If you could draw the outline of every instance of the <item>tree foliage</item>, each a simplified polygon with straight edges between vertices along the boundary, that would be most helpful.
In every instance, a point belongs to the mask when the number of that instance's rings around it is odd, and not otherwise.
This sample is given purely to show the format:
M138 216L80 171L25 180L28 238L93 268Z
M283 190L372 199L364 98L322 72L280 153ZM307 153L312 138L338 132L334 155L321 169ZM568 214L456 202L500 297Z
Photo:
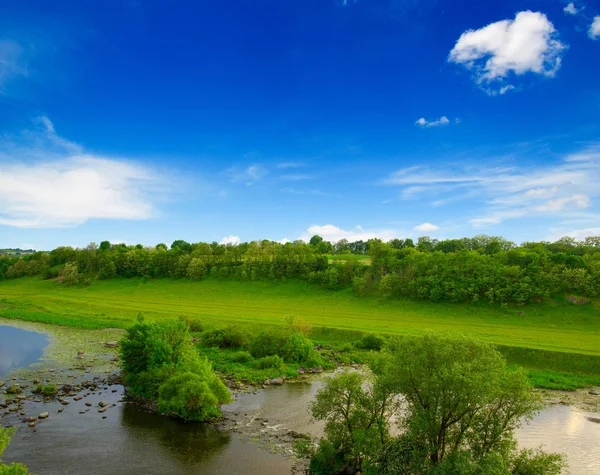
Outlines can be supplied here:
M61 267L65 283L77 283L81 277L104 279L119 277L185 278L195 280L207 278L280 281L288 279L302 279L332 290L352 286L358 296L374 295L388 299L407 297L434 301L508 303L521 304L538 301L558 293L594 296L600 291L600 240L591 237L579 242L567 237L555 242L524 243L518 246L500 237L484 236L439 241L428 237L420 237L416 245L412 240L395 239L387 243L377 239L353 242L341 240L333 245L319 236L313 236L308 243L297 241L284 244L266 240L244 243L235 246L212 243L191 243L181 240L174 241L169 249L164 243L154 247L130 246L103 241L98 248L94 243L82 249L60 247L50 252L38 252L22 255L0 255L0 279L37 275L52 276ZM370 266L356 259L356 255L370 256Z
M325 437L311 461L311 470L316 474L341 473L349 467L362 473L419 475L466 474L526 475L559 474L563 466L562 456L555 454L548 454L540 450L518 450L514 435L515 430L541 408L541 399L532 389L524 373L520 371L509 371L501 355L489 345L466 337L431 333L421 337L396 338L388 342L382 353L372 366L375 376L371 384L365 385L362 376L357 373L343 374L330 380L318 394L312 409L314 417L326 421ZM394 416L401 426L401 436L391 436L388 429L390 416ZM370 423L375 420L375 430ZM401 406L394 403L403 400Z
M141 315L121 341L121 351L125 381L130 391L134 394L156 400L158 411L187 420L204 420L219 415L219 406L230 400L229 391L215 374L209 361L204 357L200 356L193 345L187 325L182 320L165 320L160 322L146 323Z

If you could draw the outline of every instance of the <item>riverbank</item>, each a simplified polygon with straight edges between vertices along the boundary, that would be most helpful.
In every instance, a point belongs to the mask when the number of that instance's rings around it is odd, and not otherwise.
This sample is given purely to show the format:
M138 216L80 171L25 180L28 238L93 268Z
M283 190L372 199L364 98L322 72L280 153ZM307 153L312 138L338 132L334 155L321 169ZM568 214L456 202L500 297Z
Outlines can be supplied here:
M22 398L11 397L12 403L3 409L1 424L17 426L20 430L8 452L8 460L18 460L27 463L35 458L45 468L48 460L39 460L40 453L48 453L47 457L61 463L60 452L51 457L49 438L65 441L66 458L75 449L83 451L85 444L107 444L110 450L124 429L123 423L129 424L122 436L129 440L129 432L153 433L168 429L169 436L157 437L169 446L171 437L181 437L182 447L170 449L180 454L180 450L187 453L191 443L187 438L202 433L207 445L195 449L211 452L214 443L219 446L217 458L227 465L221 457L234 446L237 453L244 453L259 466L267 463L270 473L304 473L307 462L296 450L314 442L322 433L322 425L311 420L308 406L321 386L324 374L303 375L306 379L286 380L274 385L251 384L226 378L232 388L234 402L223 407L223 417L214 424L185 424L153 414L127 402L124 389L118 379L117 349L105 346L122 335L122 330L76 330L49 325L0 320L0 325L9 325L32 331L47 333L49 342L41 361L28 368L15 370L4 384L23 384ZM542 391L545 401L553 407L563 407L568 413L558 412L571 425L598 425L596 416L582 413L579 409L592 413L600 411L600 397L584 392ZM58 386L56 397L43 397L32 392L38 384ZM533 446L546 432L538 427L531 437L527 432L523 443ZM229 464L230 473L253 473L252 467L238 467L234 469ZM173 469L172 460L156 460L157 464ZM189 466L197 470L199 461L189 459ZM37 470L38 474L68 472ZM537 426L549 424L542 418ZM150 469L145 473L158 473ZM188 471L177 468L182 474Z

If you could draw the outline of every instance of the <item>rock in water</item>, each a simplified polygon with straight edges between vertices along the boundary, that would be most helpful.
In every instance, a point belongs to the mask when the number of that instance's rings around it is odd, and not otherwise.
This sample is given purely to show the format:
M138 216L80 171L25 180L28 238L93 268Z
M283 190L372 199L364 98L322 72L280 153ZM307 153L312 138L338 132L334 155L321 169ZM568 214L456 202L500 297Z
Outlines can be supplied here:
M117 348L119 346L118 342L114 341L109 341L111 342L105 342L105 347L110 348Z
M102 408L106 407L108 404L108 402L104 401L100 401L98 405Z
M283 385L284 381L282 378L273 378L275 379L271 379L270 382L271 385Z
M44 413L40 413L38 417L40 418L38 419L44 419L48 418L49 414L48 412L42 412Z

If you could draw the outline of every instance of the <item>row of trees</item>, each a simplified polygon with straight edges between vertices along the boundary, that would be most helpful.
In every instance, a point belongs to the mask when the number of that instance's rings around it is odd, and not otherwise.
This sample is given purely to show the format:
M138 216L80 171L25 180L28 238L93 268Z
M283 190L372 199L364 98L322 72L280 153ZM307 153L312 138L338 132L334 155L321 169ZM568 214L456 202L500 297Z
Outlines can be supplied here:
M468 475L550 475L560 473L564 465L562 456L538 450L519 450L514 435L515 430L525 421L529 420L543 405L540 396L533 392L524 371L509 371L500 354L489 345L463 336L450 336L431 333L423 337L407 337L390 341L373 367L373 379L366 384L364 376L357 372L344 372L327 380L325 386L317 394L311 408L314 419L325 421L325 436L311 457L310 472L319 475L329 475L345 473L427 475L455 474ZM392 420L399 424L398 430L392 431Z
M60 247L50 252L39 252L18 258L0 257L0 279L39 275L45 278L60 278L67 284L119 277L183 278L199 280L208 276L246 280L271 280L304 279L333 290L352 285L357 295L379 295L386 298L404 297L453 302L485 300L491 303L525 303L539 300L561 291L594 297L600 288L600 237L592 237L579 242L567 237L556 242L524 243L518 246L502 238L485 236L440 241L422 237L415 243L410 239L385 242L377 239L352 243L342 240L334 245L314 235L308 244L300 241L283 244L267 240L230 245L174 241L169 248L164 243L153 247L112 245L107 241L81 249ZM370 259L354 259L354 255L366 254ZM335 259L329 259L327 252L338 254Z

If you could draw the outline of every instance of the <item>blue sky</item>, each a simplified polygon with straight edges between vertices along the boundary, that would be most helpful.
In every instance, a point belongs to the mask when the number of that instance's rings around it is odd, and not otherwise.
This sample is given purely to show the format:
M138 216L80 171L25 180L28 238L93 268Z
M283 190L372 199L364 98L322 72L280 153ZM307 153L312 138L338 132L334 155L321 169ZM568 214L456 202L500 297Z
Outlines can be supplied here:
M201 1L61 1L5 0L0 7L0 247L52 248L61 245L81 246L104 240L149 244L176 240L232 242L265 238L276 240L305 238L317 233L331 240L430 236L440 238L493 234L519 241L600 235L600 5L594 2L526 1L311 0Z

